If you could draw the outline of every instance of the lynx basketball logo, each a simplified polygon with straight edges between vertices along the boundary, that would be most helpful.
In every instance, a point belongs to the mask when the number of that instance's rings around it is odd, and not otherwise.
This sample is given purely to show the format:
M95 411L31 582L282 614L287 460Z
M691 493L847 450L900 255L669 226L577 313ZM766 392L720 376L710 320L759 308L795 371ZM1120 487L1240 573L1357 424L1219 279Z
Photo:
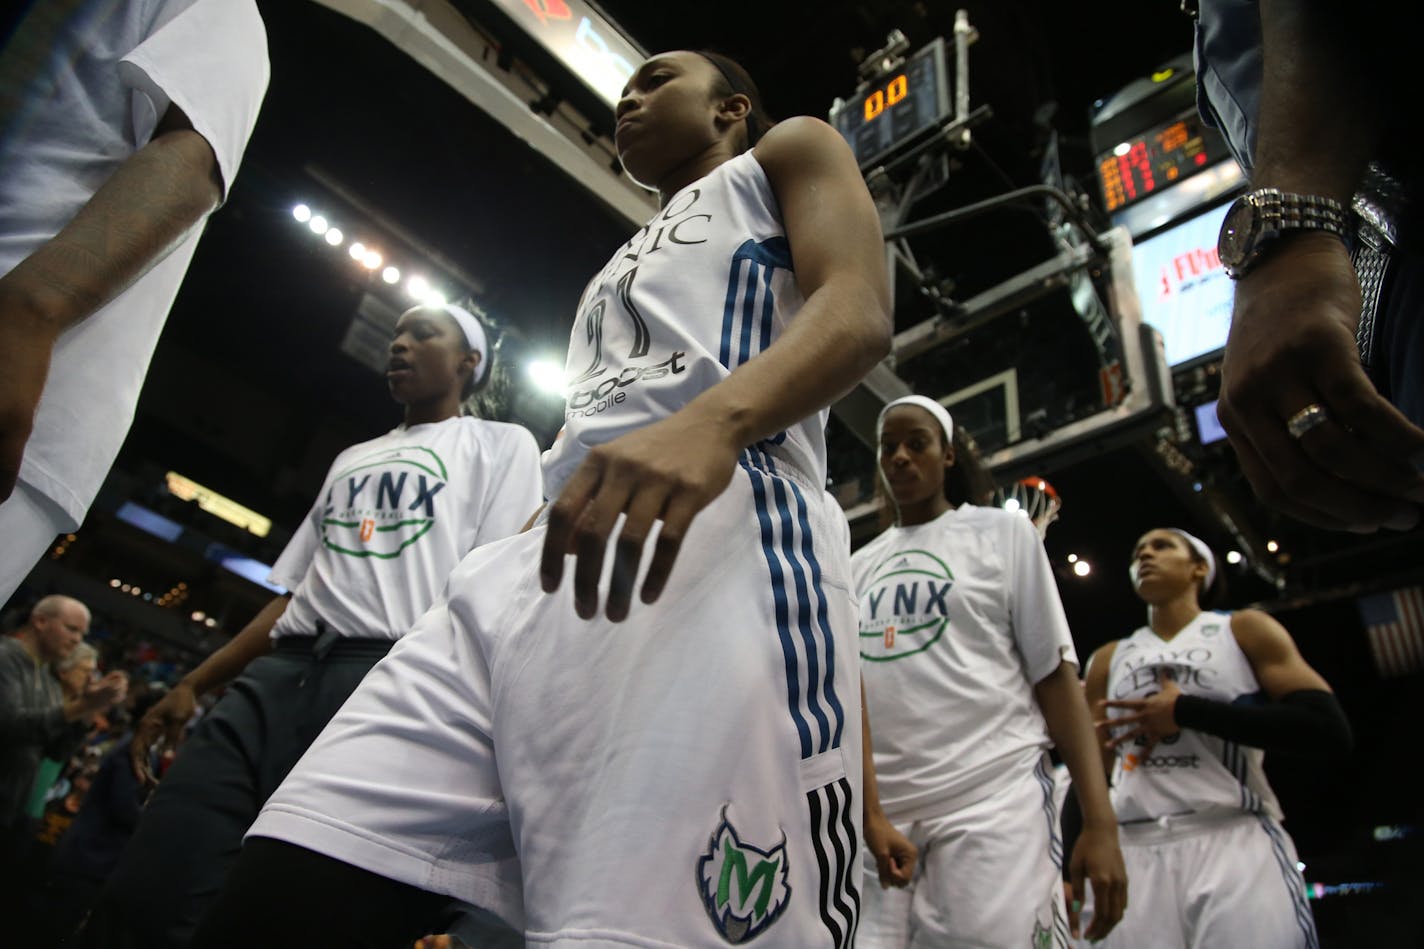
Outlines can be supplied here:
M724 806L719 826L710 837L708 849L697 863L697 878L706 910L721 935L731 944L747 943L768 929L779 917L786 907L791 893L785 834L779 844L766 851L742 842L727 818Z
M434 500L446 486L448 475L443 461L433 450L413 446L383 450L356 460L333 477L327 493L321 526L322 543L340 555L393 559L432 530L436 520Z
M924 651L940 639L948 626L947 598L954 582L952 571L943 560L925 550L905 550L892 553L875 570L866 592L860 599L860 647L862 658L868 661L887 661L904 658Z

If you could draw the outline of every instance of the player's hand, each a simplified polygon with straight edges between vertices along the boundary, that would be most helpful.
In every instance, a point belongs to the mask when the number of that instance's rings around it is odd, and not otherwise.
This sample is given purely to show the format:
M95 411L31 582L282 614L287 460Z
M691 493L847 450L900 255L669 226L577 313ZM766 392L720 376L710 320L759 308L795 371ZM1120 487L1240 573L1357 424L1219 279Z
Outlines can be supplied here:
M186 725L191 720L197 705L197 696L190 687L180 682L149 709L136 726L129 750L133 774L146 786L156 785L158 779L151 766L150 756L157 747L176 748Z
M1076 939L1081 937L1080 927L1082 906L1081 901L1076 898L1072 883L1066 879L1063 884L1065 907L1067 912L1070 932L1071 936Z
M43 329L39 320L23 302L19 293L0 278L0 503L9 498L17 481L25 447L33 428L36 410L47 378L55 337Z
M867 847L876 861L879 880L882 889L892 887L904 887L912 881L918 854L916 846L882 814L866 815L864 827L864 834Z
M1128 882L1115 825L1096 827L1086 824L1074 847L1070 862L1070 877L1071 893L1086 894L1085 882L1091 882L1094 911L1085 937L1093 942L1104 938L1120 920L1128 905ZM1072 918L1072 936L1080 937L1078 920Z
M615 623L627 617L645 542L657 521L662 523L641 591L642 602L651 604L661 595L692 519L728 486L742 446L734 444L725 426L685 410L590 450L557 499L551 502L540 570L542 589L552 594L563 578L565 554L575 554L574 607L580 618L591 619L598 613L598 586L609 538L620 514L627 515L615 546L611 586L606 607L607 618Z
M1236 285L1234 312L1224 357L1218 414L1253 489L1262 500L1301 520L1325 528L1371 532L1383 527L1405 530L1417 524L1424 499L1424 480L1414 463L1424 457L1424 433L1377 393L1361 366L1355 336L1362 304L1359 284L1343 243L1331 234L1299 234L1287 239ZM1296 439L1287 432L1286 421L1310 404L1322 405L1330 419Z
M1157 675L1159 690L1141 699L1099 701L1098 706L1099 718L1094 724L1099 727L1106 726L1119 733L1105 743L1105 747L1114 750L1127 742L1142 739L1146 745L1143 755L1147 756L1160 740L1179 734L1180 728L1175 719L1175 703L1182 692L1167 669L1159 669ZM1107 718L1105 709L1127 710L1130 714Z

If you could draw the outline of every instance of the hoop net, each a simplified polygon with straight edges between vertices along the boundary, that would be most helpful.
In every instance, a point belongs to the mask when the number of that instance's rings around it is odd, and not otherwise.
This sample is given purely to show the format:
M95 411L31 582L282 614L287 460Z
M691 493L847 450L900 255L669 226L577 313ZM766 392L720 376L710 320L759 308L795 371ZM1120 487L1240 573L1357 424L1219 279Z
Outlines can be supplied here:
M993 496L994 504L1012 512L1019 512L1031 519L1039 533L1041 538L1045 536L1049 525L1056 520L1062 504L1061 499L1051 484L1041 477L1029 477L996 489Z

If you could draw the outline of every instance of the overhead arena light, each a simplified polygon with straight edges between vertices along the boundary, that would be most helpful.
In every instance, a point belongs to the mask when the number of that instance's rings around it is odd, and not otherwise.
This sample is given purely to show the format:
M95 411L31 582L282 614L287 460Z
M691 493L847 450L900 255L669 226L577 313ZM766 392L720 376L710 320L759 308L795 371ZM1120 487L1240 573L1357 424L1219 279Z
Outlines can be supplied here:
M386 266L382 272L382 278L386 284L394 284L400 280L400 272L398 268L394 266Z
M1073 572L1079 577L1087 577L1091 572L1091 565L1085 560L1079 559L1073 565Z
M292 210L293 217L300 223L306 223L312 218L312 210L306 204L297 204Z
M418 301L423 301L431 289L427 281L422 277L417 275L411 277L406 284L406 291L411 298Z
M1229 550L1226 555L1226 559L1229 564L1234 565L1240 564L1244 559L1242 553L1236 550Z
M327 231L330 225L325 217L319 214L311 217L307 223L309 227L314 234L321 235Z
M351 244L348 251L353 260L360 262L365 255L366 249L363 243L356 241Z
M330 227L326 232L324 236L327 243L333 246L338 246L342 243L344 236L340 229L335 227Z
M380 267L383 262L383 258L380 253L372 249L367 249L361 259L362 265L368 269L374 270Z
M536 359L527 364L526 371L529 379L540 391L553 395L562 395L564 391L564 374L563 367L551 359Z

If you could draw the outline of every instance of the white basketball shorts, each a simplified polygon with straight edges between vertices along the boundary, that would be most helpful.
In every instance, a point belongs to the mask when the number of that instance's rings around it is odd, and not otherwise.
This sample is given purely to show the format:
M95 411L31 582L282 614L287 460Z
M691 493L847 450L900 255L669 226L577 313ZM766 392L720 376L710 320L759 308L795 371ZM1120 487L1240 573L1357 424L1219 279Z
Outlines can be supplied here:
M849 947L854 939L860 898L861 758L857 621L848 592L849 562L820 489L801 476L742 464L726 491L693 521L666 590L655 605L635 603L626 622L582 621L574 613L570 577L554 596L542 593L536 571L545 533L542 527L474 551L452 574L445 603L437 604L369 675L265 807L249 833L286 840L403 882L475 903L524 928L530 945L713 947L752 940L780 947Z
M858 945L861 949L979 949L983 947L1028 947L1032 949L1067 949L1069 937L1061 876L1063 854L1058 819L1059 794L1046 755L1022 779L1001 792L946 815L907 822L898 826L921 851L915 879L906 889L880 889L873 858L867 853L863 920Z

